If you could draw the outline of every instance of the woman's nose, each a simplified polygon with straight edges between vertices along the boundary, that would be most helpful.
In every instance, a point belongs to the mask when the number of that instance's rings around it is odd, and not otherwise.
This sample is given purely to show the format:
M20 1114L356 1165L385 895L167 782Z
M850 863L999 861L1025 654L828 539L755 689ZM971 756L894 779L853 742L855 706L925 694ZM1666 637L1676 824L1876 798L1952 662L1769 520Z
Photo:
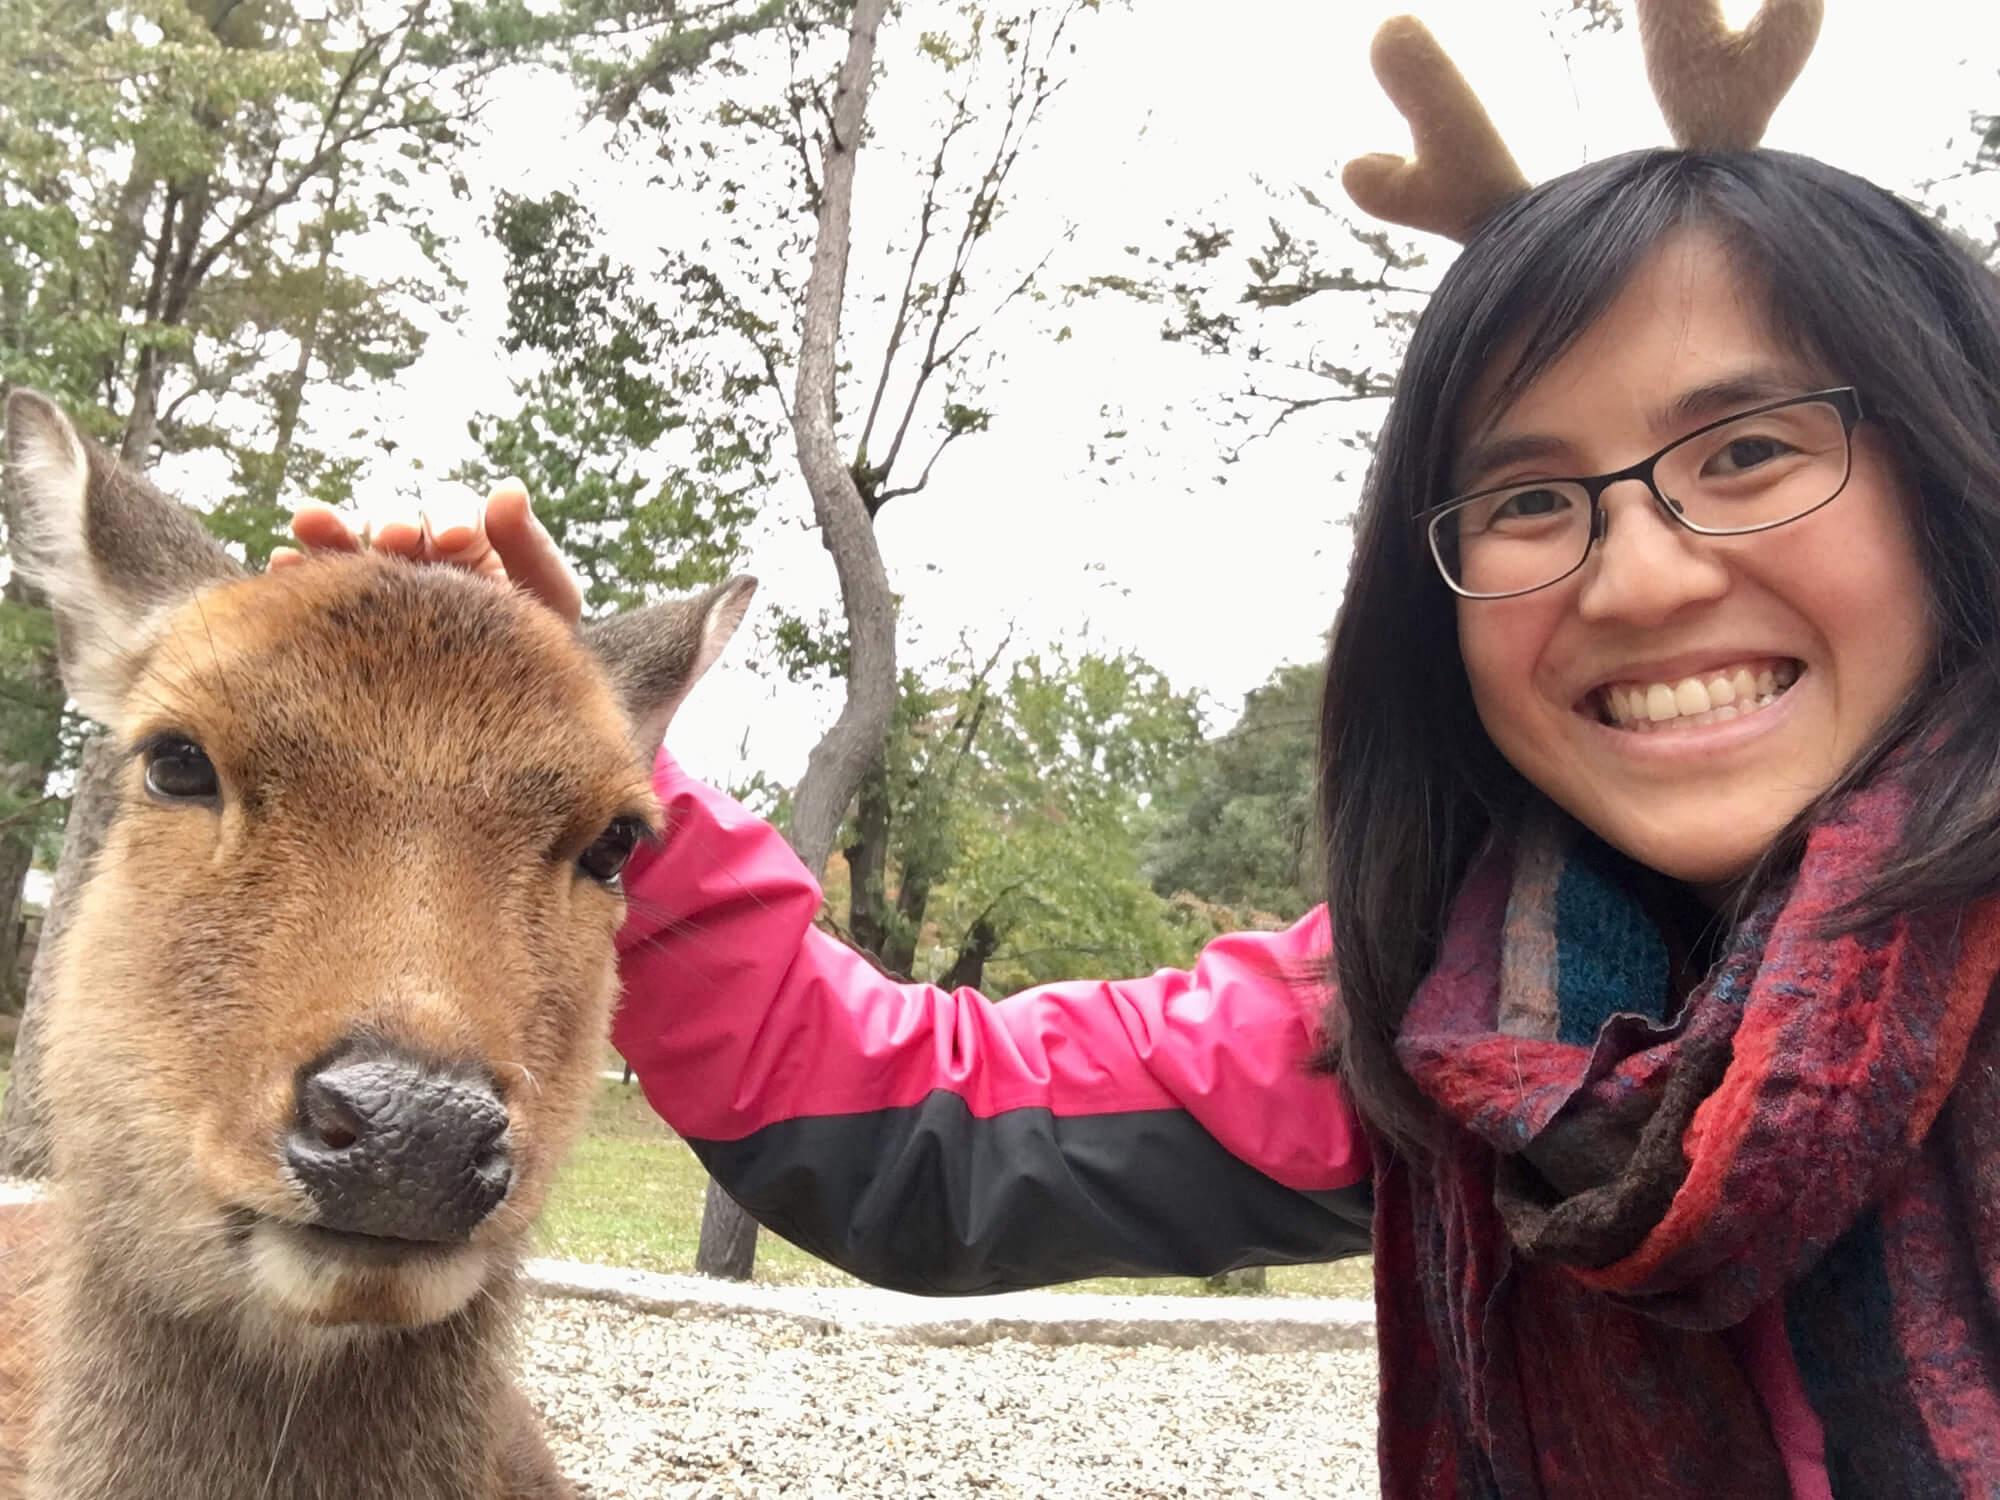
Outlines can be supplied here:
M1585 619L1617 619L1643 625L1661 623L1689 604L1716 599L1728 590L1729 572L1712 539L1691 532L1668 517L1643 482L1630 479L1607 488L1600 500L1600 535L1585 566L1583 586L1578 597L1578 610Z

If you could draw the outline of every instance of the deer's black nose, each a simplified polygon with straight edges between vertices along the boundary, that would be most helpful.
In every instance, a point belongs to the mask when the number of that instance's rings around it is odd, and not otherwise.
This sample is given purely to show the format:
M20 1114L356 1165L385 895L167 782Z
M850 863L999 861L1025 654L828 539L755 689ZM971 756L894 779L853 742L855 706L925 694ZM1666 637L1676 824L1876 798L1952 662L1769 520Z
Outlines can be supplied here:
M404 1054L375 1050L361 1057L345 1051L305 1074L299 1082L296 1123L285 1148L288 1167L314 1200L320 1227L400 1240L449 1242L463 1239L504 1200L514 1181L506 1110L489 1082L470 1073L440 1068Z

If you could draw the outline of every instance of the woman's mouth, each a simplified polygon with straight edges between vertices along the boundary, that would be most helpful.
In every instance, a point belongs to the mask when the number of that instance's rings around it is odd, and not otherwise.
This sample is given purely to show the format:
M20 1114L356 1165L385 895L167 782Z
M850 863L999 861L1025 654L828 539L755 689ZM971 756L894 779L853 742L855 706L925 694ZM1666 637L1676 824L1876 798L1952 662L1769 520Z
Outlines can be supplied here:
M1624 681L1605 684L1591 694L1600 723L1623 730L1644 733L1670 732L1724 722L1752 714L1778 700L1797 680L1803 668L1797 660L1786 658L1758 658L1671 681Z

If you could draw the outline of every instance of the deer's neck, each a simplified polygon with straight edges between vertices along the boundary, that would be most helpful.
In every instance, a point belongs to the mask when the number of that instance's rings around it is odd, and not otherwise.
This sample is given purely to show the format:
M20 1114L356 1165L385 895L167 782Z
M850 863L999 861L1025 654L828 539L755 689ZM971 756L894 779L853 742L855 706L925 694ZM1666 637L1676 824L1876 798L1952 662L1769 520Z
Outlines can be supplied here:
M498 1415L509 1409L510 1315L517 1298L511 1288L476 1299L452 1319L422 1328L371 1333L295 1354L253 1351L227 1321L162 1315L106 1268L85 1268L54 1290L31 1500L156 1500L165 1495L240 1500L496 1500L502 1444Z

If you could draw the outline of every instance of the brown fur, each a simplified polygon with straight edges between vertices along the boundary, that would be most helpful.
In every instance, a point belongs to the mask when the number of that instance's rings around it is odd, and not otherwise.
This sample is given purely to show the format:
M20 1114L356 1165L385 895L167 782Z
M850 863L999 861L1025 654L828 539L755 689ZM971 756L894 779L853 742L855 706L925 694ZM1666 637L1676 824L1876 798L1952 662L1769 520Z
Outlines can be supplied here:
M549 1500L570 1495L509 1372L517 1264L556 1167L587 1113L606 1029L622 900L577 870L577 855L619 816L657 820L647 740L741 616L745 584L663 611L635 647L681 664L668 681L650 672L647 701L623 701L584 639L526 598L467 575L369 558L326 560L253 580L184 552L151 572L96 515L66 531L60 517L15 521L60 612L73 689L131 746L168 730L205 749L223 787L219 807L164 801L146 791L144 756L129 760L101 862L61 950L44 1035L43 1097L51 1135L55 1189L40 1213L0 1213L0 1393L0 1500ZM466 1243L399 1270L284 1258L270 1248L315 1209L283 1164L301 1069L356 1031L493 1078L508 1117L516 1186ZM59 512L66 481L54 409L18 395L8 408L14 504ZM85 510L137 506L160 529L151 489L92 452Z

